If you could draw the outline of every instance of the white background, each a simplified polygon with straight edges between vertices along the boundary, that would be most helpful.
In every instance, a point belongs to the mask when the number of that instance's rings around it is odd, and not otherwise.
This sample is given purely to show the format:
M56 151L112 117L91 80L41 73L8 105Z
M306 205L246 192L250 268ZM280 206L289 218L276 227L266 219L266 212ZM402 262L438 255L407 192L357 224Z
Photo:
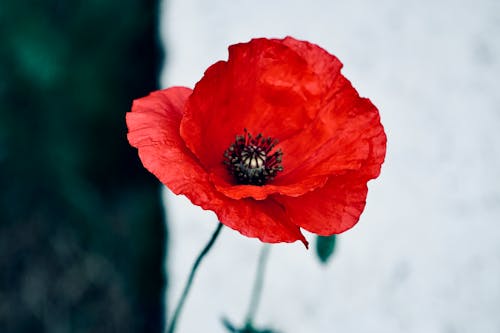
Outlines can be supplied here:
M455 1L345 0L292 1L278 0L167 0L162 11L162 36L169 55L162 79L162 86L179 85L194 86L208 66L218 60L227 58L227 46L256 37L282 37L289 35L316 43L338 56L344 64L343 72L362 95L370 98L379 109L388 137L387 157L380 178L370 182L366 209L357 226L340 237L336 255L327 267L320 266L312 250L306 251L300 243L273 245L261 305L256 318L259 325L273 327L285 333L338 332L429 333L500 332L500 0ZM238 324L243 321L249 299L260 243L225 227L220 239L202 266L178 327L178 332L224 332L219 320L224 314ZM171 304L175 303L193 260L216 226L215 215L200 210L183 198L176 198L166 191L167 211L171 233Z

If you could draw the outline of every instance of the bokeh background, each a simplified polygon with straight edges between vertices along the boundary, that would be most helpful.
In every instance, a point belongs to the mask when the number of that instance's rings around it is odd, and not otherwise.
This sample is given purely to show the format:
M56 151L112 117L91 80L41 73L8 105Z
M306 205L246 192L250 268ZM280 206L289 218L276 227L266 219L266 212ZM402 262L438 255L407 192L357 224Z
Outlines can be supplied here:
M130 109L131 101L157 88L162 55L158 39L158 0L88 1L61 1L57 0L29 1L1 0L0 5L0 333L40 332L160 332L162 326L164 277L162 265L166 234L157 181L143 169L134 150L127 144L124 114Z
M344 64L343 72L362 95L370 98L379 109L388 137L387 157L380 178L369 183L367 206L357 226L339 237L337 251L327 267L318 264L313 251L306 251L300 243L272 246L262 302L256 318L256 324L292 333L327 332L441 333L500 332L500 58L500 2L493 0L378 0L272 0L235 1L171 0L162 15L162 37L169 49L169 61L162 75L162 85L194 85L209 65L227 57L227 45L258 37L281 37L290 35L317 43L339 57ZM235 323L242 324L248 303L260 244L226 228L203 266L179 327L179 332L222 332L220 317L227 316ZM172 196L166 191L171 223L172 283L174 301L193 259L216 225L213 215L196 209L186 200Z

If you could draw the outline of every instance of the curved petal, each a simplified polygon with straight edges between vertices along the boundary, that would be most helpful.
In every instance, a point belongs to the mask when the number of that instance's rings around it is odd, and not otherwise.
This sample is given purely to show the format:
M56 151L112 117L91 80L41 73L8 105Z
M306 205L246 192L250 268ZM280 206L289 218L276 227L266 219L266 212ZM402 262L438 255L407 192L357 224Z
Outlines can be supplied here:
M258 201L250 198L238 200L230 199L222 195L220 195L203 205L202 208L214 211L221 222L227 226L239 232L244 236L257 238L264 242L270 243L287 242L293 242L299 240L308 248L308 243L297 225L293 224L287 216L283 207L273 200Z
M327 101L317 117L302 131L286 140L277 146L283 151L283 163L284 171L278 175L273 182L265 186L233 185L231 181L223 176L228 172L223 168L212 173L220 175L220 179L213 180L218 190L228 196L235 199L249 197L261 200L272 194L278 194L296 197L316 189L324 185L328 177L332 175L341 175L355 170L359 175L363 174L368 179L377 177L385 156L386 137L380 119L378 111L370 100L360 97L347 79L340 75L337 81L338 88L336 93Z
M367 182L379 175L381 166L384 161L386 152L386 135L376 112L376 116L368 121L374 121L376 126L366 127L366 137L361 139L366 151L366 157L357 170L348 171L339 175L332 175L324 186L297 198L286 196L272 196L284 206L291 221L295 224L311 232L321 235L328 235L341 233L351 228L357 223L364 208L367 192ZM368 99L360 99L361 107L370 109L371 103ZM324 167L327 171L329 162L327 158L324 162L318 164L316 171Z
M360 169L359 176L368 179L373 179L378 177L380 173L382 164L384 163L386 152L387 138L384 129L381 124L377 129L373 131L373 136L370 142L370 151L368 159L364 163L362 168ZM375 131L378 130L378 132Z
M332 88L338 76L343 65L336 57L317 45L306 41L301 41L291 37L287 37L282 40L283 44L287 46L300 56L306 60L313 71L315 73L320 77L321 83L323 90L332 92Z
M284 209L274 201L268 200L261 202L252 199L238 200L233 200L219 193L213 186L210 181L207 173L184 143L179 134L179 128L186 100L191 93L190 89L182 87L175 87L155 92L133 102L132 111L126 114L126 120L129 131L128 136L129 143L138 149L140 158L144 166L176 194L186 195L194 204L215 212L222 223L249 237L255 237L265 242L293 242L300 239L307 247L307 242L297 226L291 223L285 214Z
M278 196L274 198L284 206L291 222L315 234L326 236L343 232L351 228L357 223L362 212L365 206L367 191L366 179L355 178L351 175L343 175L345 176L332 177L325 186L320 189L306 194L298 198L282 196Z
M297 197L311 191L323 186L329 178L327 177L305 178L297 181L291 185L279 185L269 184L261 186L251 185L234 185L223 177L220 177L212 173L209 177L215 185L216 189L228 197L233 199L252 198L258 200L265 200L269 195L276 194L286 195L288 196Z
M126 121L129 132L128 137L130 144L138 149L140 158L145 168L155 175L160 181L166 185L176 194L185 194L196 204L201 204L212 199L213 191L206 172L199 164L193 154L188 150L179 134L179 128L186 100L193 90L182 87L175 87L154 92L147 96L133 101L132 112L126 113Z
M280 147L283 152L283 163L284 169L280 181L285 183L300 179L331 175L340 175L355 170L359 170L370 158L372 149L378 150L380 155L385 155L385 135L377 109L368 99L360 97L347 79L342 77L337 81L344 86L331 99L326 102L317 118L302 132L281 143Z
M298 196L322 186L330 175L340 175L361 168L366 162L372 149L384 134L380 123L378 111L368 99L361 98L351 84L340 72L342 65L337 58L313 44L288 37L282 40L255 39L247 43L230 46L228 62L221 61L210 67L197 85L187 104L186 113L181 124L181 135L190 149L198 158L207 171L219 175L227 172L221 162L223 153L234 140L235 135L242 134L244 127L255 135L259 133L282 141L276 148L282 149L284 172L280 173L272 183L257 189L251 186L233 186L232 180L217 183L217 189L231 198L252 197L261 201L271 194Z
M230 46L228 61L221 61L213 65L206 71L204 76L197 84L187 104L186 113L181 125L181 135L189 147L207 169L222 168L221 161L223 153L234 140L235 136L243 133L244 128L255 135L261 133L265 136L270 136L281 141L299 132L317 116L324 99L330 92L328 83L340 73L341 63L334 57L315 45L288 38L284 40L255 39L247 43ZM306 43L299 47L300 43Z

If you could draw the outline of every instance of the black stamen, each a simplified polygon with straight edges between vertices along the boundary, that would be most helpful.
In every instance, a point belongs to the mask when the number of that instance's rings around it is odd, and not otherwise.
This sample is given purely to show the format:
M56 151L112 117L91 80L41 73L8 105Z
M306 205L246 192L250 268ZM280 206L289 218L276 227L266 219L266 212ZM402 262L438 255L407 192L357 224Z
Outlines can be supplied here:
M245 185L257 185L261 186L274 179L277 173L283 170L281 163L283 154L280 148L270 155L270 153L279 141L270 137L265 138L260 132L255 138L244 128L244 135L237 135L234 143L230 145L228 149L224 152L224 163L227 167L229 172L233 175L237 183Z

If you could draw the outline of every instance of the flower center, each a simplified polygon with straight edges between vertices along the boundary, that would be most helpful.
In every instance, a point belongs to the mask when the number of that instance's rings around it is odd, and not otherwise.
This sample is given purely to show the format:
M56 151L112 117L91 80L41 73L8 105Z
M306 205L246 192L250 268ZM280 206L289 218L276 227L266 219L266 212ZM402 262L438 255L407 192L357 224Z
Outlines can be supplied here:
M283 154L280 148L271 154L272 150L279 141L268 136L266 139L261 133L254 137L244 128L244 135L237 135L235 140L224 153L224 162L230 174L232 174L238 184L247 185L256 185L261 186L274 179L277 173L283 170L281 163Z

